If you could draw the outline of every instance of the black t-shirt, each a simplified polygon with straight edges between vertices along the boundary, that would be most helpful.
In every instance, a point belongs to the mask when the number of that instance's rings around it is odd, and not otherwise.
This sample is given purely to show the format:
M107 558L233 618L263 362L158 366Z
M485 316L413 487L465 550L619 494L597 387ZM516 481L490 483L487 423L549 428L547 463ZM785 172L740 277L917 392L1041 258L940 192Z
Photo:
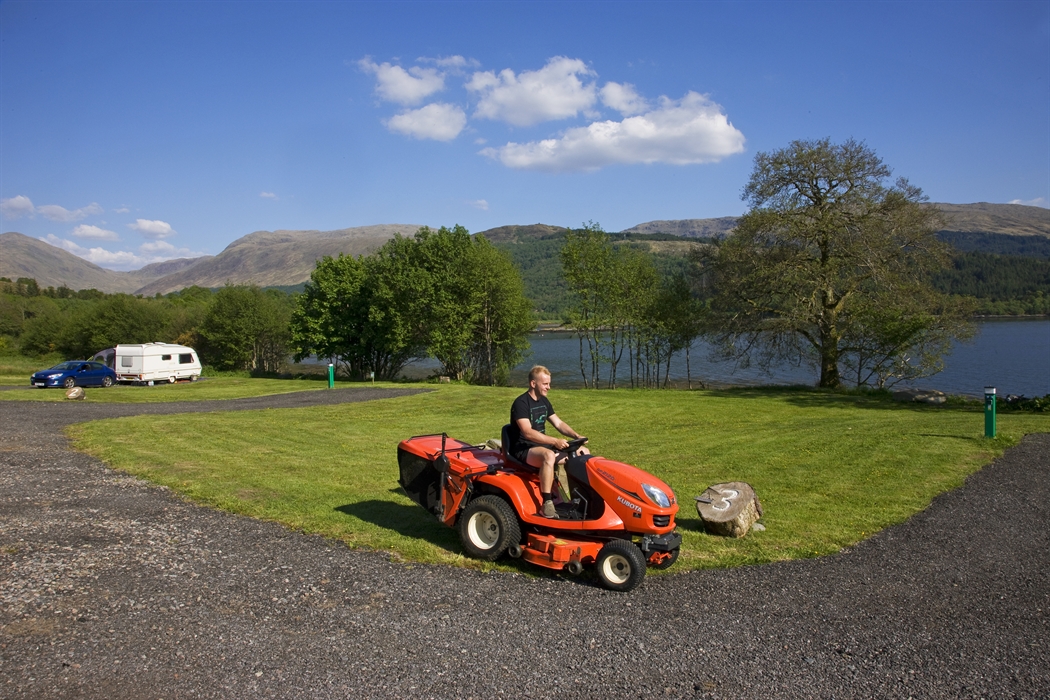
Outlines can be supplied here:
M531 427L538 432L545 434L546 423L549 416L554 415L554 410L550 402L545 396L541 396L537 399L533 399L529 392L525 392L515 400L511 407L510 422L510 453L516 455L526 452L530 446L521 442L521 432L517 424L517 420L523 418L528 419Z

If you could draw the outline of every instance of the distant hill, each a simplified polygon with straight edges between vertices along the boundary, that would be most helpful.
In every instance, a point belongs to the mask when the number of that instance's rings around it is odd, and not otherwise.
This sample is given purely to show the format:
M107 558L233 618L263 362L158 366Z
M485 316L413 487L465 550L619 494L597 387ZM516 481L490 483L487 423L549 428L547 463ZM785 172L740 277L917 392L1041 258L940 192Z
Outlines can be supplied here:
M16 232L0 233L0 276L14 280L21 277L36 279L41 287L60 287L64 285L74 290L93 288L108 293L130 293L161 275L146 268L132 272L120 272L107 270L59 248L38 239ZM170 261L157 265L169 265Z
M408 236L413 234L422 226L415 224L384 224L329 231L258 231L234 241L219 254L144 285L137 292L147 296L177 291L189 286L220 287L227 283L267 286L293 286L308 280L317 260L326 255L335 256L340 254L361 255L371 253L397 233Z
M566 232L568 228L537 223L532 225L509 225L486 230L477 233L493 243L516 243L524 240L545 239L555 237Z
M1050 209L1016 204L997 204L985 203L963 204L934 203L945 215L948 220L945 230L955 232L999 234L1019 236L1035 236L1050 237Z
M654 234L661 233L690 238L721 238L728 234L737 224L738 217L721 217L705 219L664 220L652 221L640 224L624 230L623 233L631 233Z

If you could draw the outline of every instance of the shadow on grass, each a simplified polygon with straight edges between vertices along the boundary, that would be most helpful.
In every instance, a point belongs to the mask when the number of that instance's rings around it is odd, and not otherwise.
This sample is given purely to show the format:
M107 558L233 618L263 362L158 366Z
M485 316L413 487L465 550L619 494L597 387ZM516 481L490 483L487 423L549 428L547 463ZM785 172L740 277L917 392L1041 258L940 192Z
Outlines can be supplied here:
M372 524L398 533L403 536L422 540L448 551L457 553L461 552L457 535L453 529L445 526L418 505L405 505L383 500L368 500L336 507L334 510Z
M947 403L939 405L894 401L889 390L833 390L802 386L770 386L768 387L739 387L715 391L720 398L739 399L778 399L790 404L805 408L859 408L896 411L907 410L918 412L944 411L973 413L983 411L983 404L979 401L950 396Z

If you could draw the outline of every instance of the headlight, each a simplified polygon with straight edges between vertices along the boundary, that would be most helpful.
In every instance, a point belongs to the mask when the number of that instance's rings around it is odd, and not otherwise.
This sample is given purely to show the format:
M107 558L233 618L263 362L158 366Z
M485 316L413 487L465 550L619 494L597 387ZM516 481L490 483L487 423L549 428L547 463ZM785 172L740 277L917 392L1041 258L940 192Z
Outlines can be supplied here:
M60 373L54 373L56 374L51 374L46 377L49 379L55 379L60 377L63 375Z
M670 500L666 493L659 488L643 483L642 488L644 492L653 502L662 507L670 507Z

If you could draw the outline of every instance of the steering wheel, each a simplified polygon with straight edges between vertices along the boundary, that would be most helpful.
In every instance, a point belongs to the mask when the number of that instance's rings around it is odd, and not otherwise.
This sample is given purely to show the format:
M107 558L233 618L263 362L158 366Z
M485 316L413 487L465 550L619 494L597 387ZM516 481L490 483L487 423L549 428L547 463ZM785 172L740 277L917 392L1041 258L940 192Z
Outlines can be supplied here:
M575 456L576 451L586 443L588 442L588 437L579 437L568 442L568 445L560 452L566 452L570 454L570 456Z

